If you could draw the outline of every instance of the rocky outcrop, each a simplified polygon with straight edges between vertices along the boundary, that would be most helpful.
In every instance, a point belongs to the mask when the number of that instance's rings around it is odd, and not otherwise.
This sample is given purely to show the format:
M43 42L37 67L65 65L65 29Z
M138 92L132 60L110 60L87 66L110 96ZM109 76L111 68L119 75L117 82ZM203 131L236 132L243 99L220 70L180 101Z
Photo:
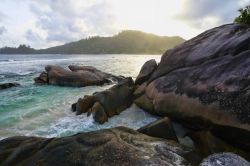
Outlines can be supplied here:
M236 135L237 131L242 132L242 130L249 133L250 129L249 125L250 123L250 89L250 25L230 24L209 30L186 42L166 52L162 57L157 69L151 74L150 78L135 91L137 98L135 102L138 106L152 113L162 116L168 116L172 120L180 122L195 130L210 130L219 136L222 131L228 131L227 126L233 130ZM220 128L220 132L216 132L216 128ZM250 136L245 139L250 139Z
M154 137L162 138L176 141L177 143L178 141L178 140L173 127L170 119L166 117L161 119L160 119L145 126L137 130L138 132Z
M208 142L213 142L212 139L205 140L205 138L216 137L216 142L219 138L226 144L242 150L249 154L250 126L250 43L250 25L230 24L225 25L209 30L186 42L164 53L159 64L153 73L135 91L133 95L137 97L134 101L138 106L151 113L161 116L168 116L172 121L180 123L195 134L191 136L197 146L199 141L203 146L208 148ZM211 151L206 153L210 154L216 149L221 149L217 151L227 150L229 146L221 147L216 146L214 147L209 147ZM211 137L206 134L202 135L201 133L211 133ZM204 138L203 140L197 138Z
M147 80L157 67L157 62L153 59L150 60L146 62L145 63L142 67L139 74L136 79L135 82L135 84L141 84Z
M74 165L91 165L114 166L120 165L124 166L126 165L130 166L161 165L190 165L185 156L189 153L186 149L174 142L162 139L150 137L130 129L123 127L119 127L117 128L109 129L79 134L67 137L59 138L49 138L27 137L13 137L0 141L0 166L19 165L25 166L27 165L31 166L40 165L47 166L58 165L62 166L67 165L67 166Z
M164 117L141 128L137 130L137 131L150 136L159 138L163 138L168 140L172 140L179 143L180 145L188 147L192 149L193 153L197 154L196 157L191 158L192 162L198 164L203 158L215 153L227 152L231 152L241 156L250 161L250 151L248 148L248 141L243 139L247 139L249 137L242 134L233 134L235 131L226 131L229 133L222 132L221 135L225 134L225 138L230 138L226 135L234 135L231 137L231 141L227 141L223 140L215 135L210 131L195 130L191 130L187 128L179 123L173 122L168 118Z
M124 79L117 84L110 88L106 90L101 92L97 92L92 95L85 95L84 98L80 98L76 103L72 104L72 111L76 112L77 115L88 112L88 115L93 114L93 119L94 117L95 121L102 124L108 120L108 118L118 114L127 108L132 104L133 100L134 83L131 77L129 77Z
M2 83L4 84L0 84L0 90L6 89L19 86L21 85L18 83Z
M241 157L235 154L231 153L221 153L217 154L214 154L209 156L205 159L203 161L200 165L201 166L230 166L249 166L250 164L250 163Z
M200 156L204 156L205 157L212 154L216 153L225 152L232 152L243 157L249 160L250 158L250 154L248 149L248 151L243 148L238 148L226 142L212 134L210 131L193 131L185 135L191 138L194 144L194 148L193 146L194 151L198 153ZM238 138L241 138L241 136L238 136Z
M86 113L91 114L96 121L102 124L107 121L109 117L116 115L131 105L133 101L139 106L150 113L167 118L163 118L136 131L123 127L79 134L69 137L49 139L29 137L14 137L0 141L0 165L111 165L199 165L223 165L240 164L244 166L250 164L243 157L249 160L250 156L250 82L250 25L230 24L209 30L167 52L163 56L158 66L153 59L144 64L136 81L136 86L131 78L124 79L110 89L85 96L72 105L72 110L79 114ZM103 78L102 74L94 76L98 72L95 68L87 67L70 66L70 71L54 66L47 66L46 71L39 76L38 81L50 84L73 85L79 86L81 82L80 74L87 73L93 78ZM201 163L202 158L215 153L219 153L208 157ZM219 152L231 152L236 153L221 153Z
M58 66L49 65L45 67L46 71L42 72L39 77L35 78L35 83L40 84L47 84L63 86L67 86L80 87L94 85L100 85L114 81L118 81L124 78L121 76L116 76L106 73L103 72L93 67L89 66L80 66L70 65L69 68L71 70L67 70L63 68Z

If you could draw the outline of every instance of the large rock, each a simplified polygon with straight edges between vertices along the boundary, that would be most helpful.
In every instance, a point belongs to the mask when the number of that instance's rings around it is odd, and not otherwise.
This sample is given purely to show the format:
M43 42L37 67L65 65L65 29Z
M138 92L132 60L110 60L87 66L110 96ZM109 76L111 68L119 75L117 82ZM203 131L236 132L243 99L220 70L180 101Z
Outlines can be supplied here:
M89 66L78 66L70 65L69 68L71 70L67 70L63 68L58 66L49 65L45 67L46 72L42 72L39 77L38 77L34 79L36 83L41 84L47 84L63 86L69 86L80 87L94 85L101 85L105 83L110 83L108 82L119 80L123 78L121 77L113 76L113 75L106 73L96 69L96 68Z
M214 123L227 124L232 123L237 126L250 123L250 111L248 93L249 80L248 76L250 73L250 48L249 44L250 40L250 26L246 25L230 24L209 30L171 50L167 51L163 56L159 65L148 81L152 81L144 88L144 95L152 104L156 113L162 115L169 115L170 117L179 119L188 117L193 118L200 118ZM144 107L142 101L139 106Z
M108 121L108 117L102 105L98 102L96 102L91 109L91 113L93 114L93 117L95 121L100 123L101 124L106 123L104 122Z
M48 75L48 73L44 71L38 76L40 77L36 77L34 80L36 84L49 84Z
M217 153L219 154L214 154L209 156L205 159L203 161L200 165L201 166L250 166L250 163L243 158L235 154L231 153Z
M58 165L62 166L67 165L67 166L74 165L91 165L114 166L120 165L123 166L127 165L128 166L165 165L189 165L189 162L185 159L185 155L189 152L179 145L177 143L162 139L155 138L147 136L128 128L122 127L109 129L79 134L73 136L60 138L18 137L13 137L0 141L0 166L7 166L13 165L31 166L40 165L47 166Z
M17 83L2 83L4 84L0 84L0 90L7 89L12 87L16 87L21 85Z
M193 141L195 146L195 151L201 156L205 157L212 154L222 152L232 152L241 156L247 159L248 160L250 160L250 155L249 151L245 151L242 149L244 148L240 149L231 145L227 143L221 139L213 135L211 132L207 131L194 131L187 134ZM239 137L240 139L240 136Z
M78 99L77 103L72 104L72 109L74 112L75 110L77 115L84 113L89 112L89 114L93 113L95 121L100 122L98 123L103 123L107 121L107 117L111 117L118 114L127 108L132 104L133 100L134 83L131 77L129 77L124 79L117 84L110 88L106 90L101 92L97 92L92 95L88 96L84 96L84 98L82 98ZM97 113L96 110L99 110ZM104 112L102 111L101 110L104 110Z
M157 67L157 62L153 59L150 60L146 62L145 63L142 67L139 74L136 79L135 82L135 84L141 84L147 80L151 75Z
M162 116L167 116L172 120L183 124L193 130L210 130L212 133L237 146L249 150L250 114L250 35L250 25L230 24L225 25L209 30L186 42L172 49L165 52L157 68L148 80L146 80L147 84L143 84L135 91L137 98L135 102L138 106L152 113Z
M76 115L80 115L80 114L88 112L91 107L93 106L96 101L95 102L95 97L91 95L92 96L86 95L85 94L84 98L79 98L76 104L75 109L76 110L74 110L73 106L74 108L74 104L72 104L72 109L73 111L76 111Z
M166 117L163 118L158 120L140 128L137 131L150 136L155 137L167 139L176 141L177 143L178 141L178 140L173 127L170 119Z

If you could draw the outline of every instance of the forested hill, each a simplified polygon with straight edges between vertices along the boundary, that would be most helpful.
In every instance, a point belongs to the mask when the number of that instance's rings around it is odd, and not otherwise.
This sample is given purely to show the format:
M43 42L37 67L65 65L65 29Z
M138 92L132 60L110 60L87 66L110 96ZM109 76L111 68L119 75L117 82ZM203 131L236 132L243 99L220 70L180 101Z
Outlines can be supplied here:
M111 37L101 37L97 36L95 37L91 37L74 42L69 43L62 45L49 48L45 49L35 50L31 48L27 47L27 53L48 54L161 54L167 50L167 49L172 48L177 45L185 41L183 38L175 36L175 37L158 36L153 34L146 33L138 31L127 30L119 33ZM13 48L6 47L1 49L0 48L0 53L20 53L25 53L25 51L20 52L19 46L18 48ZM11 49L11 52L7 51Z

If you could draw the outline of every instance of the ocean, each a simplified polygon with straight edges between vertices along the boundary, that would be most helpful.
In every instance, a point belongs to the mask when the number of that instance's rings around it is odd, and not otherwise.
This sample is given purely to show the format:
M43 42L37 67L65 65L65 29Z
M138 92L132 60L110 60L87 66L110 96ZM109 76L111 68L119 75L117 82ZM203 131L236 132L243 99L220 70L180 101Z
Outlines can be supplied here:
M62 55L58 54L54 55L50 54L42 55L8 55L0 54L0 83L13 82L21 83L21 86L0 91L0 139L12 136L30 136L53 137L59 137L72 135L81 132L85 132L118 126L126 126L135 129L137 129L157 119L157 117L150 115L134 105L124 111L120 114L109 119L109 121L102 125L94 122L92 117L88 117L84 114L77 116L71 111L71 104L77 101L80 97L91 94L95 92L105 90L113 85L91 86L79 88L73 87L63 87L48 85L35 85L33 79L41 73L46 65L58 65L67 68L67 66L72 64L77 65L82 65L93 66L102 71L116 75L131 76L134 80L139 72L142 65L149 59L155 59L159 63L161 55L125 55L121 54L113 55L108 54L100 55Z

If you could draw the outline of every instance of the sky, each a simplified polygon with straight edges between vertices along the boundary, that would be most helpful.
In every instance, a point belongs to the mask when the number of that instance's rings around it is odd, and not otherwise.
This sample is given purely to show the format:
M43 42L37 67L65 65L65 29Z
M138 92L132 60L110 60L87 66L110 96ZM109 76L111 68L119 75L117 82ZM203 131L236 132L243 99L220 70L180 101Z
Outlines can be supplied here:
M73 41L76 41L89 36L111 36L123 30L138 30L164 36L180 36L186 39L189 39L208 29L224 24L231 23L238 14L238 9L250 4L250 0L0 0L0 47L7 46L15 47L21 44L27 44L35 48L45 48L62 44Z

